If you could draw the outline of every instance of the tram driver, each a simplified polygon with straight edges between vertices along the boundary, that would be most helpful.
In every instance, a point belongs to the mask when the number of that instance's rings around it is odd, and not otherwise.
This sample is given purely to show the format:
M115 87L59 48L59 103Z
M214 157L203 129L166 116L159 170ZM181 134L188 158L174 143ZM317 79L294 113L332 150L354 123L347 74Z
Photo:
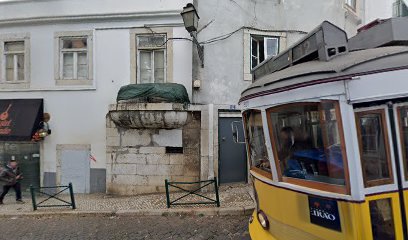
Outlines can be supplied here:
M286 127L281 128L279 135L281 145L281 149L278 153L279 160L281 169L283 169L283 174L288 177L305 178L305 170L299 162L299 161L295 159L294 154L296 151L308 148L305 146L306 142L307 136L303 136L301 140L295 138L295 134L293 128L289 126L284 126Z

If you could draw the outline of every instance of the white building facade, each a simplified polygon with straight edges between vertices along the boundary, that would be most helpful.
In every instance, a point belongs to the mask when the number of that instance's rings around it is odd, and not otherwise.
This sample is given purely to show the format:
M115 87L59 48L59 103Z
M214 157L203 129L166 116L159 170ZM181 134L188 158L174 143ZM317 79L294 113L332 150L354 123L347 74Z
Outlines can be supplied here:
M49 128L53 131L44 140L34 143L29 140L19 141L1 139L2 162L6 162L10 159L17 159L25 172L26 182L25 191L29 184L47 186L65 184L72 181L77 192L106 192L106 115L110 104L116 103L116 94L121 86L137 82L138 77L146 82L152 81L151 67L155 64L155 79L182 84L191 91L192 75L192 46L190 41L178 41L166 40L166 44L155 49L143 49L138 47L136 42L139 36L150 37L162 36L166 39L189 37L182 22L180 11L189 1L181 0L171 1L131 0L119 1L77 0L43 0L39 1L12 1L0 2L0 93L0 101L9 102L18 99L43 99L43 111L50 114ZM139 54L143 50L143 61L150 63L143 70ZM155 63L150 57L155 54ZM21 114L15 116L20 118L25 117ZM11 108L10 112L19 110Z
M13 158L19 160L26 173L26 189L29 184L47 186L73 183L78 193L107 192L123 194L132 194L163 191L164 179L177 171L181 175L191 172L191 176L180 180L205 180L219 177L220 183L247 182L246 150L244 145L233 143L230 125L239 124L240 113L237 104L241 92L252 82L251 69L267 58L285 49L323 21L328 20L342 28L352 37L364 19L364 0L290 1L280 0L262 1L171 0L166 1L146 0L99 1L95 0L25 0L0 2L0 104L6 113L8 105L19 99L41 99L43 106L42 111L50 114L49 128L53 131L44 140L34 143L27 139L17 141L0 135L0 160L5 162ZM132 130L124 133L107 118L107 113L116 109L116 93L124 85L151 82L179 83L185 86L192 104L187 110L189 123L182 128L169 131L146 131ZM204 68L198 58L196 48L184 27L180 13L185 5L190 2L194 4L200 17L197 38L204 47ZM169 111L184 107L171 105L149 105L142 108L146 111ZM165 151L168 147L184 147L184 158L170 155ZM125 152L120 163L116 162L117 151ZM194 156L194 163L188 163L189 156ZM190 144L195 135L197 142ZM131 107L140 110L140 105ZM171 146L176 142L181 146ZM144 137L151 139L143 141Z

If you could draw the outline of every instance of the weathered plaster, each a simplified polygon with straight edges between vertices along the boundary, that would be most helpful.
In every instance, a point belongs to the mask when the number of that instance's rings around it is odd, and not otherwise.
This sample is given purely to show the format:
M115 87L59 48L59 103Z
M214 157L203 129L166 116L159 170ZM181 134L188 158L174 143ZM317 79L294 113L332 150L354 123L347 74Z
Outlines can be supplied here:
M107 192L112 194L129 195L144 193L163 192L165 179L172 181L196 181L200 179L201 159L201 112L196 110L192 111L188 108L183 111L186 115L184 126L171 130L167 130L164 125L157 128L141 128L135 129L122 127L122 125L115 125L111 118L111 114L107 115L106 129L107 141L107 159L106 172ZM118 111L126 111L132 114L139 114L147 109L152 114L175 112L173 109L178 107L164 104L143 104L133 103L123 104L120 106L111 106L111 112L117 109L128 109ZM166 153L166 147L183 147L183 153ZM162 110L166 108L170 110ZM153 117L152 121L156 121Z

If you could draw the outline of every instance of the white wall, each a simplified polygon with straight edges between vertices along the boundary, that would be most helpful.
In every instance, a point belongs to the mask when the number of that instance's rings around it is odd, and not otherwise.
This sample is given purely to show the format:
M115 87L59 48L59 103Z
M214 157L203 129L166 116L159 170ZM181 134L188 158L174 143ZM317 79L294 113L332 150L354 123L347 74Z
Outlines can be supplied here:
M178 70L173 72L173 82L183 84L186 88L191 102L192 94L192 51L192 44L190 41L182 40L173 40L173 68ZM190 38L189 34L184 27L173 28L173 38Z
M362 1L358 1L359 4L355 12L346 7L344 0L326 0L322 1L310 0L238 0L230 1L208 0L196 0L195 3L200 17L199 28L203 28L198 35L198 40L203 41L231 33L242 27L252 28L263 30L280 32L288 31L285 49L304 35L295 31L309 32L325 20L330 21L346 31L349 36L354 35L362 19L364 6ZM202 80L201 89L194 92L194 99L196 103L213 104L237 104L241 93L251 82L245 81L243 72L244 62L244 53L243 48L250 45L245 45L243 30L236 32L224 40L205 45L205 66L203 70L199 65L194 65L194 78Z
M56 150L56 144L91 144L91 151L97 162L91 161L91 168L105 168L106 148L105 118L108 111L108 105L116 102L116 94L120 87L130 83L130 27L142 27L145 24L182 24L181 16L142 17L119 22L110 20L77 23L35 24L14 25L10 27L6 25L0 25L0 34L7 33L29 32L31 39L31 88L26 90L1 90L0 99L19 98L43 98L45 111L51 114L50 126L52 133L43 143L43 151L41 163L43 172L55 172L57 155ZM94 79L95 85L90 87L56 86L54 78L54 33L61 31L79 31L82 30L94 30ZM192 46L190 41L180 40L173 42L173 81L185 85L187 89L191 89L192 55ZM173 27L173 37L185 37L189 36L183 27ZM40 7L47 2L62 2L69 2L61 0L59 1L40 1ZM2 4L0 4L0 15L7 12ZM180 12L184 2L177 1ZM125 11L121 8L111 8L117 11ZM14 9L13 13L19 14ZM164 6L170 5L167 2ZM103 1L104 3L113 1Z
M156 14L159 12L180 12L183 6L185 6L190 0L168 0L166 1L158 0L81 0L22 0L24 1L4 2L0 2L0 20L39 17L47 16L48 17L53 17L73 15L88 15L124 13L141 13Z
M364 21L365 24L377 19L384 19L392 17L393 11L393 4L394 0L366 0L365 3L365 9L366 9Z

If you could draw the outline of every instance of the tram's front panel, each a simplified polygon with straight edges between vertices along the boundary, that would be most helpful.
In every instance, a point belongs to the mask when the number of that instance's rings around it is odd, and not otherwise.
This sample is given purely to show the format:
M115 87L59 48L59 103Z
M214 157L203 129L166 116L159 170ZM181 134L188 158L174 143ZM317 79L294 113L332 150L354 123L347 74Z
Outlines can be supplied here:
M373 240L404 239L407 223L408 183L408 104L384 105L366 108L355 107L355 128L360 156L359 162L362 170L361 175L364 182L364 193L366 197L363 201L355 201L325 197L318 189L341 194L349 194L347 161L344 149L344 140L338 105L334 100L317 103L303 103L266 110L264 119L267 119L268 131L264 131L266 137L274 148L272 152L275 166L278 172L279 181L304 186L310 189L316 189L316 194L308 194L282 185L276 186L268 175L259 173L269 170L253 166L251 171L257 198L257 208L251 220L250 231L253 239L275 239L279 240L310 239L362 239ZM263 124L258 122L258 127Z

